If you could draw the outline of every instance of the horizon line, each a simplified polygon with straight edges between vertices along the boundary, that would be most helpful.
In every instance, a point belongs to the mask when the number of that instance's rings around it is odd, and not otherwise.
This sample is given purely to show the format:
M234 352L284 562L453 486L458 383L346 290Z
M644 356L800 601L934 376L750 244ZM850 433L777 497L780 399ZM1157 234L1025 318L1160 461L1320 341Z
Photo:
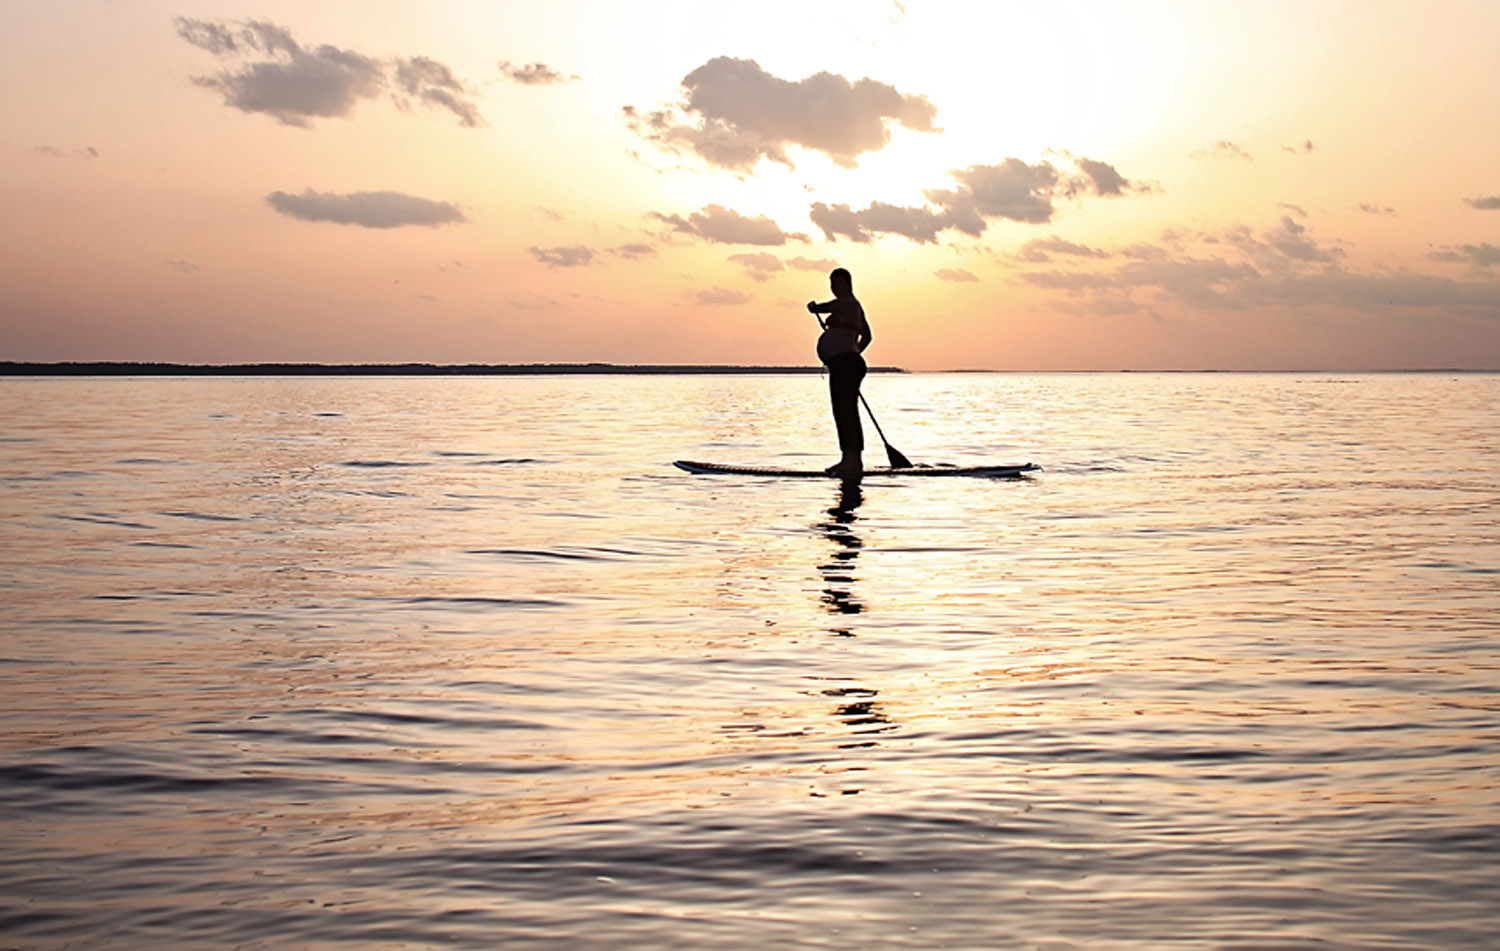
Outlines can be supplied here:
M681 374L811 374L825 371L817 365L656 363L635 364L592 361L582 362L482 363L378 362L342 363L267 361L236 363L201 363L111 360L23 361L0 361L0 376L104 376L315 375L569 375L614 374L662 375ZM1347 369L1316 368L1263 368L1229 369L1209 367L1188 368L1040 369L1008 369L961 367L913 371L899 366L870 366L869 373L1018 373L1338 373L1361 374L1413 373L1498 373L1500 368L1424 367Z

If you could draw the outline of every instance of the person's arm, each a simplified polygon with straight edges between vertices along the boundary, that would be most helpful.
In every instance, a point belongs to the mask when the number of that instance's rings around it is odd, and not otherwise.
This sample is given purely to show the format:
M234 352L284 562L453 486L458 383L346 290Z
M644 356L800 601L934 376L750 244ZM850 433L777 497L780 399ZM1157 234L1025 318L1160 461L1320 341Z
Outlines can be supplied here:
M857 345L858 351L862 353L870 344L873 338L873 334L868 321L861 312L861 324L857 340Z
M837 298L828 302L820 303L813 301L808 301L807 308L810 313L818 314L825 313L831 314L836 310L839 302Z

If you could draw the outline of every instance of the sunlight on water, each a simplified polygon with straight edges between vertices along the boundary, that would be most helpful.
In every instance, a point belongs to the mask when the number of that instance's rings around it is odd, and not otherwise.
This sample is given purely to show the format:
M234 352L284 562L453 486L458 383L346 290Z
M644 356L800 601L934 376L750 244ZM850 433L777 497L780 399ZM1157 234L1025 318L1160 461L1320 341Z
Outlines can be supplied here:
M1046 471L1024 479L867 480L861 485L681 474L676 457L803 467L833 461L822 381L814 377L0 380L1 688L0 793L6 849L0 861L0 946L92 948L728 947L1477 949L1500 928L1500 746L1499 376L981 375L871 376L865 390L890 439L925 463L1039 462Z

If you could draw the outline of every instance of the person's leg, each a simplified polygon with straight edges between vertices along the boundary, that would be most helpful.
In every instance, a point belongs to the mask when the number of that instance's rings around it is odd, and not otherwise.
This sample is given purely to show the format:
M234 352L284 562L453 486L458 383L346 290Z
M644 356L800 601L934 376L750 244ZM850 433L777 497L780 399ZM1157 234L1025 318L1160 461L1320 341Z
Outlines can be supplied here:
M860 471L862 467L863 436L858 404L859 389L866 370L863 358L859 354L849 353L835 357L829 367L829 380L832 409L839 440L842 458L835 468L844 471Z

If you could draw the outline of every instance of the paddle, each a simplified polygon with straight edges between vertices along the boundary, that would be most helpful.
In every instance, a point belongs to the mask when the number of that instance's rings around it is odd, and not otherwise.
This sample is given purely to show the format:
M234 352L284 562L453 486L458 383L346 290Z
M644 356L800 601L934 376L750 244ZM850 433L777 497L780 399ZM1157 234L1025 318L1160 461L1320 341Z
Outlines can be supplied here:
M883 431L862 392L859 395L860 401L875 427L887 453L889 463L892 468L914 468L913 463L903 454L889 443L884 436ZM821 315L813 313L822 328L826 329L826 325Z

